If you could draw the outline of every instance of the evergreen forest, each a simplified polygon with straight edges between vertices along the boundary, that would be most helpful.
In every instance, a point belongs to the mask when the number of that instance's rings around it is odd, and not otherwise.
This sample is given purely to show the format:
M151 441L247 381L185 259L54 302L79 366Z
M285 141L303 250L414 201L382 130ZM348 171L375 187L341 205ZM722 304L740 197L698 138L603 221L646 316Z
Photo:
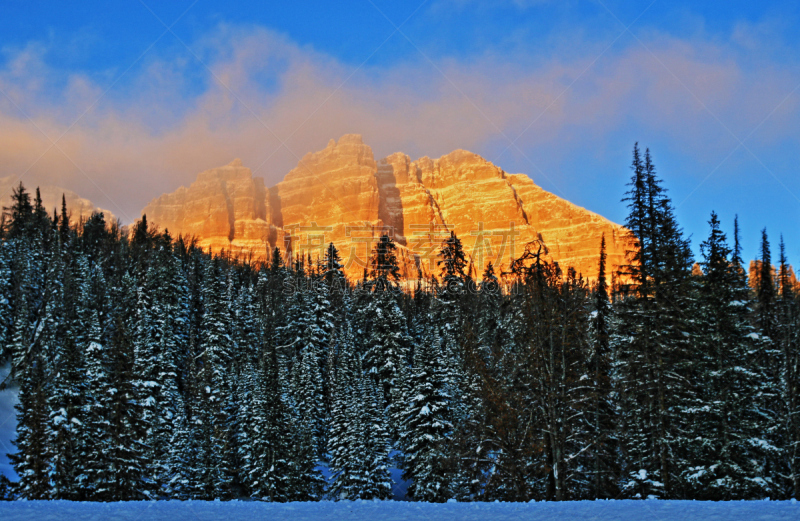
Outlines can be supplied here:
M100 501L179 499L293 501L392 498L392 469L401 468L409 499L426 502L563 500L619 498L722 500L800 497L800 294L781 239L776 257L765 229L754 272L743 261L737 221L728 234L713 211L697 259L676 218L674 206L648 152L635 147L626 194L629 255L619 271L606 266L605 238L597 237L598 273L581 274L551 261L545 242L529 243L519 259L476 275L458 237L452 234L439 245L436 276L409 281L400 279L396 245L387 233L377 242L362 280L347 280L338 250L331 244L322 258L297 258L277 249L262 263L202 251L191 237L174 237L142 219L127 229L99 214L72 225L65 204L58 212L43 207L39 196L18 185L0 227L0 363L9 369L0 398L14 388L18 393L16 440L11 459L19 481L1 478L0 497Z

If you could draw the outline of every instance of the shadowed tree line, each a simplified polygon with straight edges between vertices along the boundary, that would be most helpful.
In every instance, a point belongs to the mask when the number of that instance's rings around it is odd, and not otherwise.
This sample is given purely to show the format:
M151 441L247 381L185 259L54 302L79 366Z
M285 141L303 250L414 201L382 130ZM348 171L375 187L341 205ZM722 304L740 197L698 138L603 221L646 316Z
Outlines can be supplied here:
M6 383L18 385L16 452L10 456L20 480L0 482L0 495L8 498L94 500L253 498L268 501L391 498L394 485L389 469L401 467L411 499L422 501L561 500L603 498L750 499L800 496L800 424L798 396L800 306L782 240L777 268L764 230L757 277L749 282L741 255L737 222L730 241L713 212L697 265L648 151L635 147L628 193L629 262L618 272L607 272L604 237L598 241L599 271L588 279L551 261L544 243L534 242L502 272L489 264L478 281L459 239L453 233L440 245L438 276L401 286L394 242L386 235L377 242L363 280L346 280L338 251L331 243L323 258L287 258L277 248L267 262L255 264L201 251L193 240L158 231L143 218L128 231L96 214L72 226L65 206L50 215L20 184L0 225L0 360L12 369Z

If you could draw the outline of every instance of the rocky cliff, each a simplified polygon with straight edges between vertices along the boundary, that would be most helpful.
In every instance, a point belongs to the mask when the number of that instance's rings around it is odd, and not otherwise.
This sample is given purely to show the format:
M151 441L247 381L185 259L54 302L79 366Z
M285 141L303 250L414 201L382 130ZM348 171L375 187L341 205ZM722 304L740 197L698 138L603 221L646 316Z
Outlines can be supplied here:
M437 159L425 157L413 161L400 152L376 161L371 150L358 135L345 135L319 152L307 154L276 186L268 188L237 160L228 165L203 172L192 185L154 199L143 211L151 221L175 234L195 235L203 248L260 258L277 245L284 251L316 257L330 241L338 245L349 276L360 277L374 241L383 233L392 233L399 246L404 276L415 279L420 271L425 274L436 273L436 248L452 230L462 241L478 275L489 261L499 268L507 267L511 258L519 256L527 243L538 239L545 243L553 259L591 278L596 276L601 235L605 232L610 269L624 261L624 228L539 188L526 174L509 174L476 154L461 149Z

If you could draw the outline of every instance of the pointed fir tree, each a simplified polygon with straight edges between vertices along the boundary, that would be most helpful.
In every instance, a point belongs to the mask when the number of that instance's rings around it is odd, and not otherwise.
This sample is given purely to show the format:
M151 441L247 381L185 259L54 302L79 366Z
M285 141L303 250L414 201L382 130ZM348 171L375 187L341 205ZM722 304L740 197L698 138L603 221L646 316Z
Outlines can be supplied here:
M232 497L232 482L235 471L232 467L231 420L228 408L231 401L231 388L227 370L230 366L232 341L229 329L229 306L226 300L225 279L220 258L208 262L204 276L203 295L204 310L202 320L201 363L199 379L200 391L198 414L197 420L199 440L201 446L198 464L202 474L201 487L206 498L219 499L228 499Z
M401 441L405 452L405 464L403 478L413 480L408 490L408 495L416 501L443 502L450 498L449 481L447 472L442 463L446 460L447 439L452 430L450 407L451 398L447 392L446 371L442 361L441 338L432 330L427 339L417 348L410 380L411 388L406 411Z
M672 204L657 176L648 150L643 161L635 145L631 187L624 200L629 202L629 215L626 225L633 234L633 247L620 276L624 280L623 299L618 306L618 326L612 336L619 359L622 422L620 423L624 472L623 492L632 497L681 497L680 477L687 464L683 434L680 429L682 412L693 403L692 390L685 373L690 370L692 320L685 310L691 309L692 282L690 276L692 261L689 245L676 221Z
M502 316L503 295L499 280L495 273L493 264L489 262L485 268L479 288L476 327L480 350L486 355L497 351L502 341L501 314Z
M332 401L330 447L333 482L328 494L334 499L387 499L391 494L391 481L389 473L389 455L388 434L383 408L380 403L383 397L370 376L364 374L359 357L354 348L352 336L349 327L345 326L338 361Z
M84 412L84 427L81 431L82 436L80 442L82 468L77 480L84 498L90 500L110 500L112 483L114 482L114 472L112 468L111 456L107 451L112 444L110 424L108 417L111 409L111 397L108 392L112 387L107 353L101 343L99 321L95 312L91 312L85 299L81 304L80 316L88 317L87 333L81 337L81 344L86 357L87 379L89 384Z
M11 245L8 241L0 240L0 364L4 364L10 356L10 352L7 348L10 342L13 331L12 288L12 275L10 258L11 252Z
M82 436L84 409L86 405L87 379L83 352L76 341L74 331L84 325L76 323L75 302L71 297L64 297L73 293L75 280L70 270L65 270L59 257L52 260L50 266L52 274L48 276L52 307L48 306L48 321L52 321L48 328L53 333L50 337L51 372L52 376L48 391L48 402L50 425L50 443L53 448L52 482L54 499L81 500L76 479L81 466L79 442Z
M780 397L780 429L781 435L778 442L785 461L785 466L781 473L784 476L780 485L783 490L783 497L800 498L800 332L800 307L790 275L791 267L788 262L783 236L781 236L779 250L778 286L776 341L779 345L779 354L781 362L779 381Z
M296 466L296 492L298 500L318 500L322 491L322 478L317 466L322 457L321 450L322 429L324 418L319 406L322 402L321 375L318 362L319 359L313 336L313 328L309 327L302 339L303 347L293 367L293 382L294 426L296 435L293 459Z
M761 231L760 257L758 267L758 277L756 289L758 304L758 320L759 326L764 335L770 337L774 334L775 324L775 302L777 297L773 275L773 270L771 252L766 228Z
M763 435L762 413L758 406L758 396L764 391L764 382L749 356L754 349L753 332L749 322L750 297L736 252L729 247L716 214L711 212L709 237L701 245L703 275L698 297L699 302L698 319L704 326L698 336L691 377L693 381L704 382L696 397L696 404L685 418L691 465L685 471L688 497L718 500L759 498L770 494L773 487L771 478L765 475L763 462L772 457L772 449L766 443L753 443Z
M586 416L590 423L589 431L591 438L591 457L589 475L589 497L596 499L609 499L617 497L618 491L617 487L618 471L616 454L617 450L617 441L615 437L615 404L613 400L612 366L613 360L609 338L609 324L611 311L606 274L607 259L605 233L601 238L600 254L597 283L594 293L594 314L592 328L593 347L589 361L589 376L593 386L589 394L589 410Z
M390 499L392 491L392 483L389 469L390 465L389 455L390 451L389 434L385 411L382 402L383 394L371 378L362 377L360 382L361 412L361 419L362 433L365 449L365 466L364 470L365 478L365 485L360 496L364 499Z
M332 394L329 447L332 482L328 493L331 498L336 500L361 498L366 479L364 463L367 457L361 413L363 408L360 385L363 378L360 360L355 350L351 332L345 328L340 343L341 347L337 362Z
M452 231L450 236L444 240L439 251L438 265L442 271L442 285L431 305L430 311L432 322L438 325L442 341L441 349L445 364L447 392L451 399L451 421L455 424L466 422L473 411L469 411L469 385L465 368L464 331L467 329L471 306L467 304L471 296L466 290L468 278L465 272L467 265L466 257L460 240Z
M648 203L647 177L637 141L634 145L631 168L633 174L628 185L629 189L622 201L628 203L627 207L629 211L625 224L626 229L630 232L628 239L629 244L627 254L630 262L626 265L620 266L621 274L625 276L627 283L625 287L626 292L630 291L629 288L638 288L640 292L647 293L648 275L647 269L651 263L648 257L650 236L649 227L650 220L647 215Z
M130 341L130 337L121 320L117 320L117 327L109 350L110 366L107 380L105 421L107 430L106 443L102 447L108 462L108 480L100 485L96 491L96 499L107 500L139 500L151 497L148 477L145 475L148 452L145 443L147 433L151 428L151 422L145 411L145 406L138 393L139 389L134 372L134 350Z
M346 300L350 290L344 271L344 266L338 250L334 244L330 243L326 249L322 267L321 268L321 277L326 287L329 304L329 311L337 327L340 325L344 318L347 309Z
M372 251L368 266L369 277L376 291L383 291L394 288L400 277L400 270L397 258L397 248L395 243L389 234L382 234Z
M252 458L248 470L250 488L252 497L269 501L287 501L293 497L292 488L295 470L291 456L291 447L293 443L290 414L285 399L286 395L285 386L280 374L280 366L274 344L268 342L254 381L251 424L252 428L251 443Z
M281 357L287 362L291 370L291 381L293 397L298 417L311 442L315 462L323 458L325 439L324 434L326 415L323 388L323 370L326 363L328 346L333 325L324 294L319 292L319 288L312 288L305 291L294 293L287 316L288 324L279 331L283 343Z
M20 185L12 190L12 205L9 207L4 207L5 225L5 240L17 239L24 236L29 232L33 222L33 206L31 202L30 195L26 190L20 181Z
M406 320L393 294L387 290L375 293L365 311L369 315L371 324L366 341L363 366L381 392L380 406L387 409L390 418L397 419L403 407L402 401L403 397L401 375L408 363L408 348L410 340L406 330ZM392 431L397 432L399 425L393 422Z
M770 245L766 228L761 231L760 256L757 266L755 286L756 300L755 318L759 330L754 363L766 384L757 397L764 418L763 428L768 434L765 441L781 449L785 443L785 424L780 420L786 416L781 391L781 375L785 362L780 345L780 335L777 284L775 278ZM770 458L765 461L765 471L771 476L788 472L785 454L779 454L777 458Z
M47 378L44 368L44 361L39 355L27 360L25 364L17 370L19 387L18 404L14 407L18 410L16 436L14 443L18 451L9 457L19 478L16 491L22 498L31 500L51 498L51 489L50 476L52 456L48 436L48 416L46 382ZM15 348L21 348L25 341L22 328L18 328L14 335Z
M454 231L451 231L450 236L443 241L439 254L440 259L436 262L441 270L441 275L443 288L442 293L444 300L457 300L465 290L464 283L468 276L465 271L467 267L467 259L460 239L456 236Z

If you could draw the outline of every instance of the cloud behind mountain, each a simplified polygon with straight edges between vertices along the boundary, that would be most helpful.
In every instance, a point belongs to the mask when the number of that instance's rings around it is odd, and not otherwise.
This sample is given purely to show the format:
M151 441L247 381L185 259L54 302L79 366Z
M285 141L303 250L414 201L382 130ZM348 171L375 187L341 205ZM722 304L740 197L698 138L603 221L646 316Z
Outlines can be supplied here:
M724 38L699 31L691 37L678 37L652 29L638 32L636 37L585 39L577 33L574 49L563 41L552 44L561 52L528 56L523 51L501 52L489 48L468 58L428 55L422 50L414 59L354 65L262 26L219 23L213 30L186 42L145 54L135 67L86 73L61 67L51 59L53 49L41 41L6 51L0 78L0 176L21 176L28 185L49 184L70 188L130 222L152 196L189 183L197 172L239 157L270 185L281 179L307 151L322 148L331 137L353 132L363 134L380 157L401 149L413 156L439 156L459 147L474 150L509 171L525 172L544 188L619 221L625 213L618 201L625 186L629 149L637 138L653 148L678 202L698 191L721 189L722 211L736 206L723 201L737 194L777 193L780 204L797 206L800 184L790 171L799 132L797 85L800 74L781 62L781 45L770 39L769 25L740 24ZM684 211L705 221L706 203L701 198Z

